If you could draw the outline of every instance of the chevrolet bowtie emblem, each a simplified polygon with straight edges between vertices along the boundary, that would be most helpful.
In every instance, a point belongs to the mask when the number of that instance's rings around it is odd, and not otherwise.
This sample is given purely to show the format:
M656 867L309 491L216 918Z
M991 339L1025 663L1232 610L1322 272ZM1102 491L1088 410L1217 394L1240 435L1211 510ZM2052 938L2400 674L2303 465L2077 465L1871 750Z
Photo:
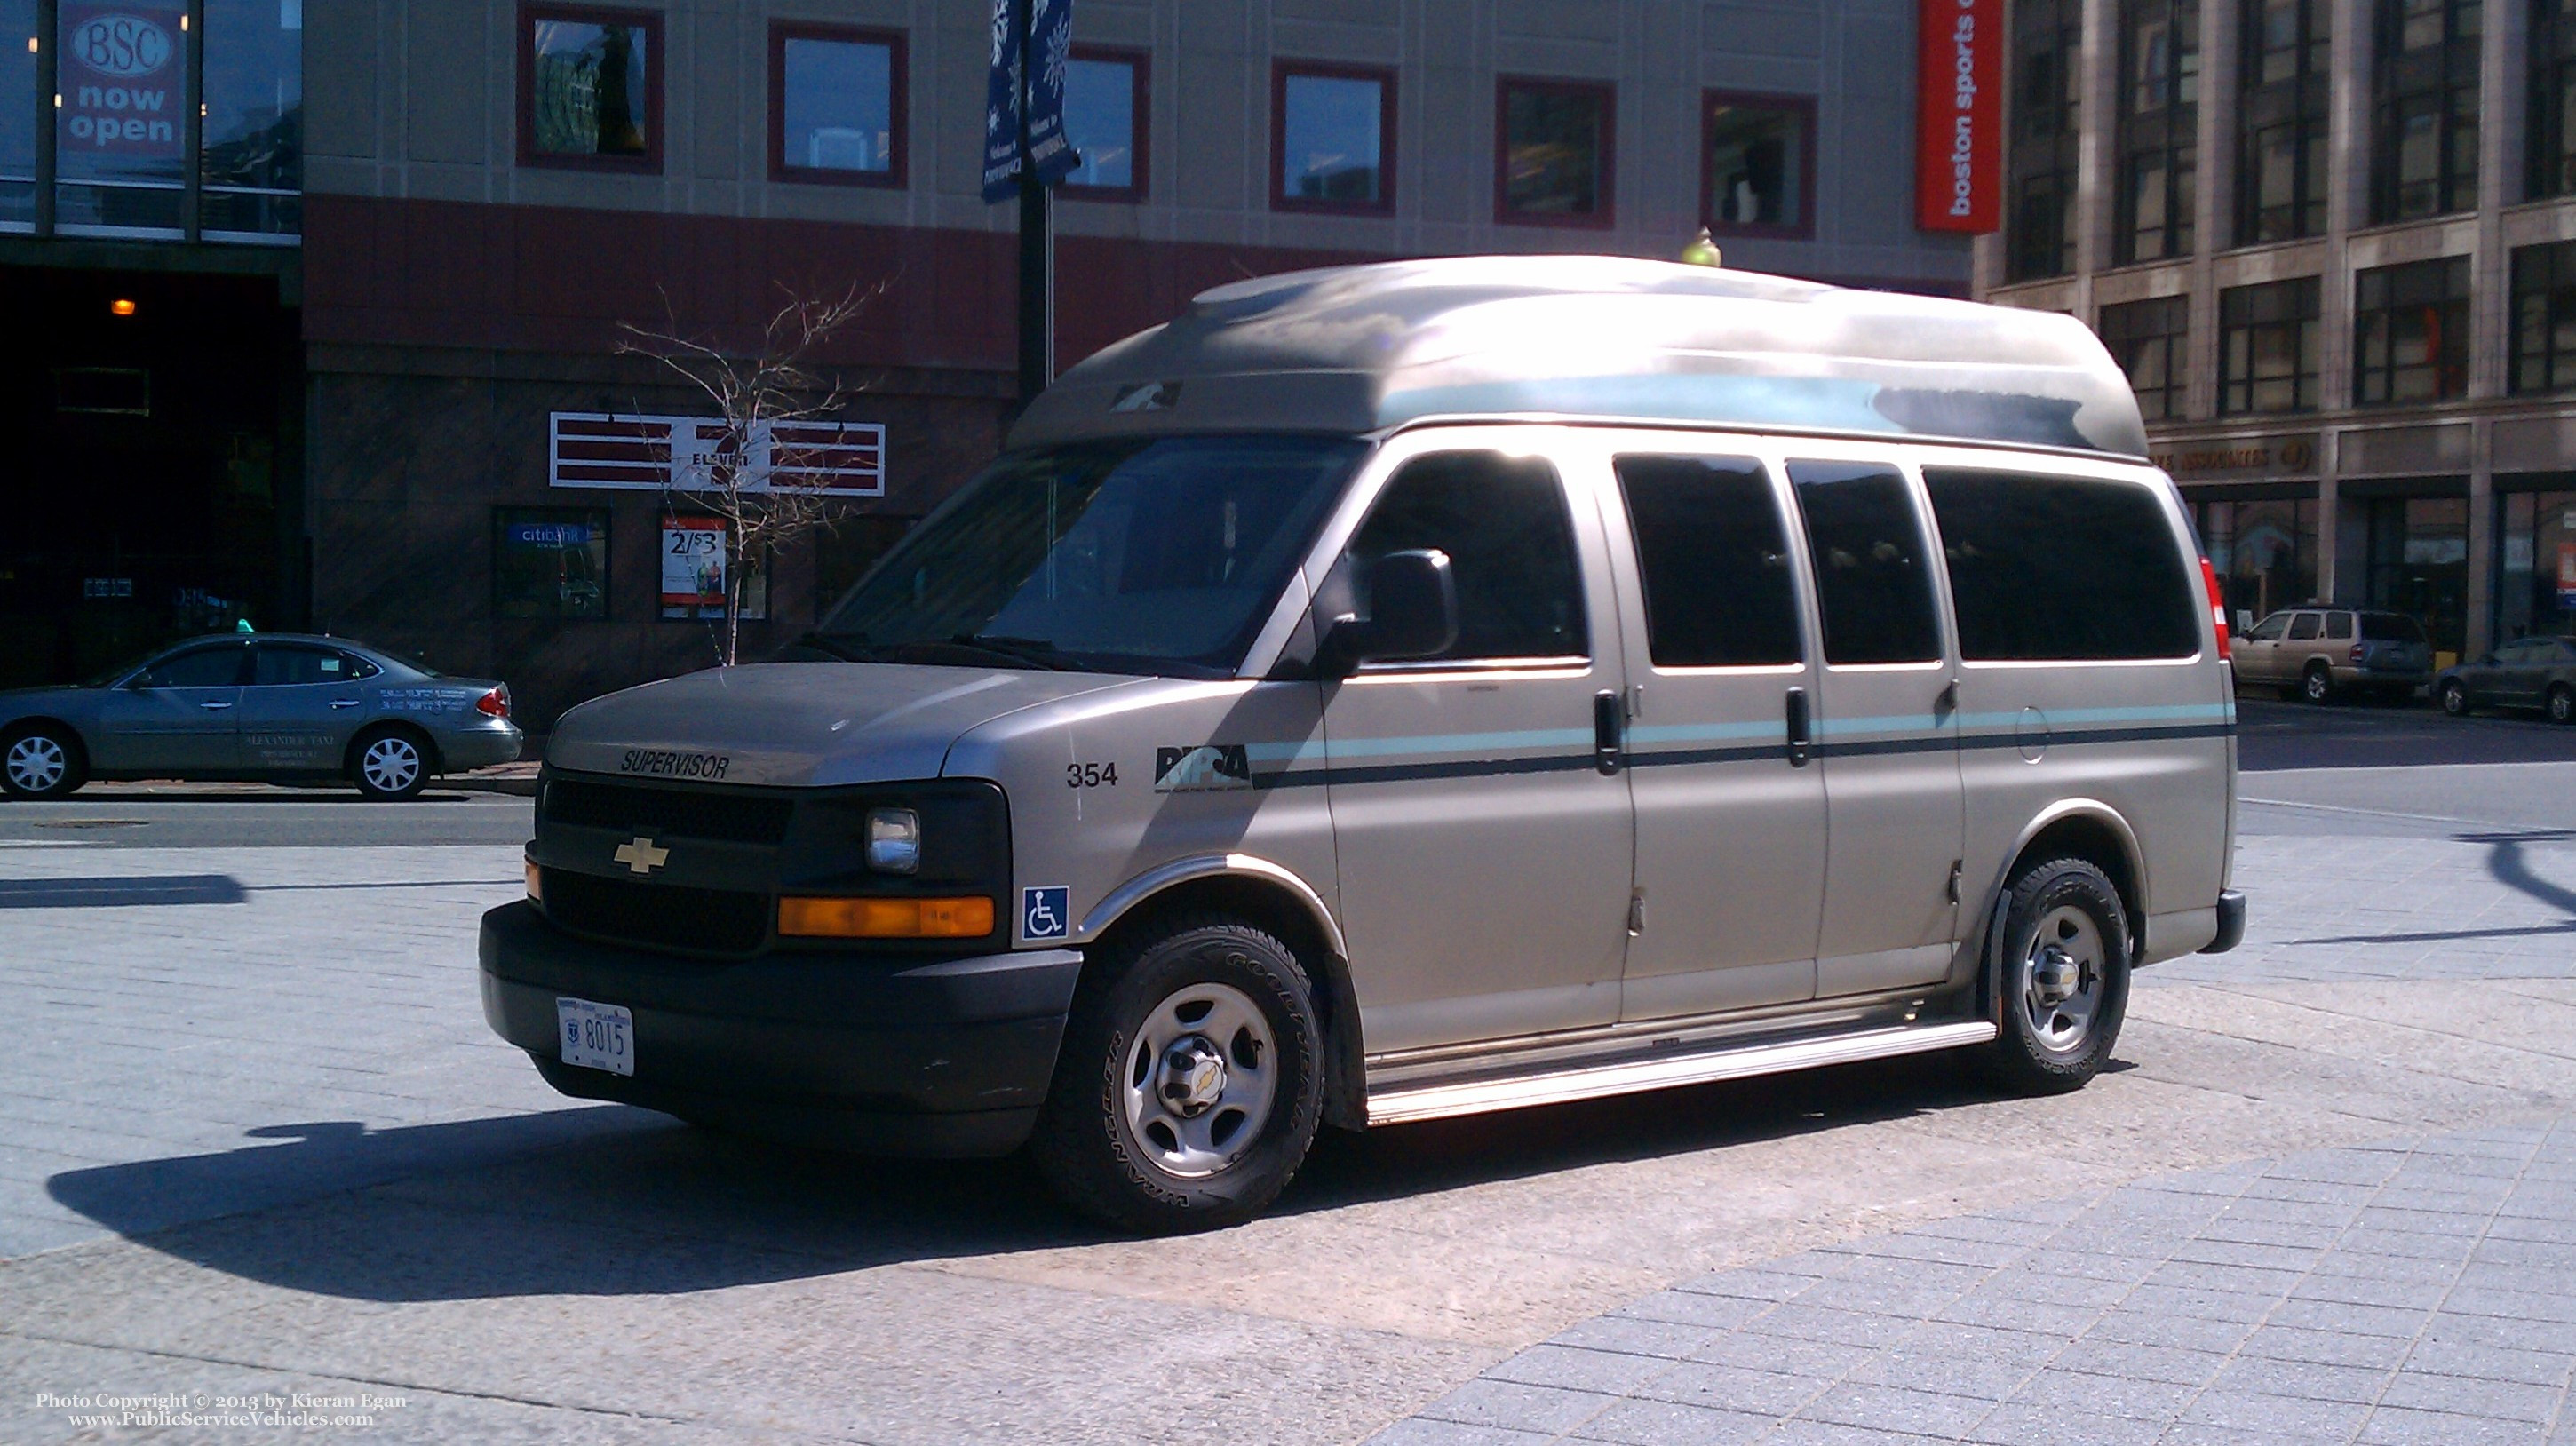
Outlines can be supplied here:
M636 874L645 875L662 866L669 856L669 850L655 845L652 839L640 835L615 849L613 861L626 865Z

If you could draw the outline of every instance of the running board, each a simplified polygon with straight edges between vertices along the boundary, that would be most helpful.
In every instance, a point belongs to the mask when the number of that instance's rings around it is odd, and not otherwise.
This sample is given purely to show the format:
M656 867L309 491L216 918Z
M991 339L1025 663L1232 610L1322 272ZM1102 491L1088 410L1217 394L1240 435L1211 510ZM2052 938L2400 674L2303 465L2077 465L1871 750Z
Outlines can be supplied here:
M1976 1045L1996 1039L1998 1030L1992 1021L1970 1021L1876 1029L1850 1034L1748 1047L1714 1049L1652 1059L1458 1083L1428 1083L1370 1092L1365 1117L1370 1126L1421 1121L1513 1108L1590 1099Z

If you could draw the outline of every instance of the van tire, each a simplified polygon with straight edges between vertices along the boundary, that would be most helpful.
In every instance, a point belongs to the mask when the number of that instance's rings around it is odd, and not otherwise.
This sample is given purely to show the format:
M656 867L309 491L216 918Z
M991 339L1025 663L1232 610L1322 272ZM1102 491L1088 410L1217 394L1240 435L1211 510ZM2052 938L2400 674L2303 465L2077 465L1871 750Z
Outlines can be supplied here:
M2041 1095L2071 1092L2086 1085L2109 1060L2126 1012L2132 937L2119 894L2099 867L2080 858L2060 857L2033 864L2016 877L2009 890L1993 973L1998 1037L1983 1055L1984 1070L1995 1083L2015 1093Z
M2307 702L2317 705L2323 705L2333 702L2336 691L2330 669L2324 663L2311 663L2303 673L2300 686L2301 694Z
M1050 1088L1029 1147L1033 1165L1064 1204L1115 1228L1139 1234L1166 1235L1235 1225L1261 1212L1280 1194L1304 1160L1320 1123L1325 1048L1307 973L1292 950L1272 934L1233 916L1195 913L1161 921L1092 958L1078 983Z

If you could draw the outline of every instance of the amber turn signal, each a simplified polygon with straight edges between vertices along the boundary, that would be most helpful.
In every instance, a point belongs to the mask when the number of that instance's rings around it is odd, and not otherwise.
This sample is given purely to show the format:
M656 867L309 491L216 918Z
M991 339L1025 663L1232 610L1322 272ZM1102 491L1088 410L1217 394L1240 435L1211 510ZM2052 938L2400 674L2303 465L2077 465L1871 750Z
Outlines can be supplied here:
M846 898L790 896L779 900L778 931L781 936L824 938L977 938L992 933L995 907L989 897L935 898Z
M524 860L526 897L532 901L542 902L542 888L540 867L532 860Z

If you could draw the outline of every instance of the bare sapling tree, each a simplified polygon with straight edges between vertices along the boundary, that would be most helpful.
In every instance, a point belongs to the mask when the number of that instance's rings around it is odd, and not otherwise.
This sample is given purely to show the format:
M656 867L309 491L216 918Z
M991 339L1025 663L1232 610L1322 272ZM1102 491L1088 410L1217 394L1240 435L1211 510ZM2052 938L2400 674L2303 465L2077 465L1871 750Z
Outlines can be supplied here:
M710 517L722 525L724 604L717 656L720 667L738 663L745 587L750 566L838 521L846 496L828 484L842 468L847 444L836 424L855 387L816 359L819 352L885 290L884 283L820 300L794 294L769 318L754 350L742 351L678 334L676 328L654 331L622 323L621 353L653 358L681 378L712 406L719 433L711 448L682 455L676 438L662 497L667 517Z

